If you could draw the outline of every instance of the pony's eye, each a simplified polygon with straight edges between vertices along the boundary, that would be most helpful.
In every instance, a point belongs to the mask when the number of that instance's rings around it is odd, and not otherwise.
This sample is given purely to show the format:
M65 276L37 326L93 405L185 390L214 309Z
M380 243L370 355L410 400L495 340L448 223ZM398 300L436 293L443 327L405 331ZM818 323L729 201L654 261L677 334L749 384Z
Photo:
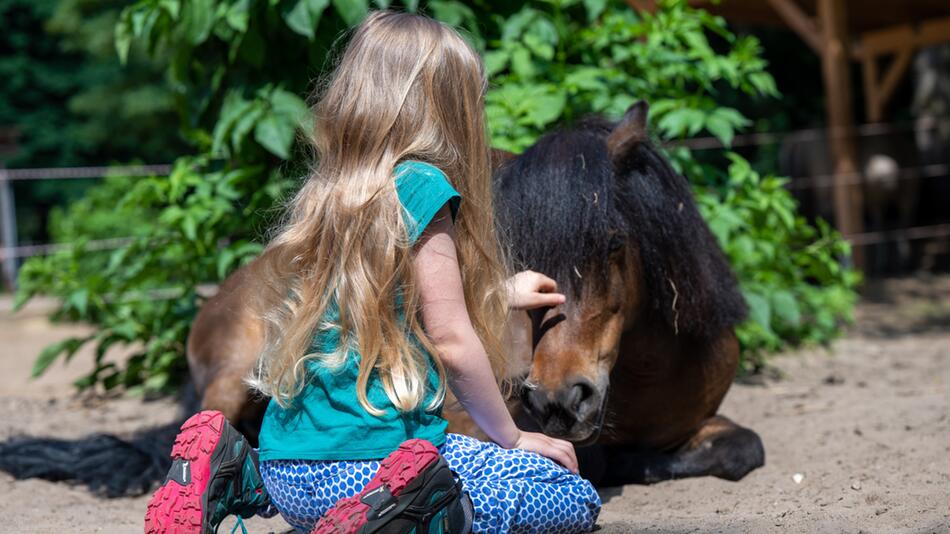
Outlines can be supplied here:
M544 317L545 311L544 309L534 309L527 312L531 318L532 332L532 351L536 348L540 340L542 333L541 329Z
M623 247L624 241L619 234L615 233L615 234L611 236L608 245L608 251L610 254L614 254L620 251Z

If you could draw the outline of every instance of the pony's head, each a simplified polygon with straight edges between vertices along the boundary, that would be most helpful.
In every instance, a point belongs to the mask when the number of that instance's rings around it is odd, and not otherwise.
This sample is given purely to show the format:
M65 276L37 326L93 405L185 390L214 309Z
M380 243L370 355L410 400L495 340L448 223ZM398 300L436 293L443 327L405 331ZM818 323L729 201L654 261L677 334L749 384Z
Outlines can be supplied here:
M521 395L524 407L545 433L585 444L596 439L602 427L611 373L617 363L621 336L635 326L649 325L660 336L688 336L693 339L711 339L741 321L746 309L728 265L696 207L689 185L648 141L646 102L637 102L617 124L597 118L585 119L573 128L552 132L496 172L499 217L511 245L516 268L528 268L553 276L568 297L566 304L532 314L534 352Z

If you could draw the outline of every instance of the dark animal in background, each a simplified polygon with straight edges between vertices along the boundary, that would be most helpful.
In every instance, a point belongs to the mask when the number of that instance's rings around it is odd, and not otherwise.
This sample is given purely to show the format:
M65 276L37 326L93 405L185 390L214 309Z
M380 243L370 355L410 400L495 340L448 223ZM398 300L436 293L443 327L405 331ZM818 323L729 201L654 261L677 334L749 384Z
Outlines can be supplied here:
M933 174L930 169L936 170L950 163L950 43L924 49L917 53L913 65L914 94L913 111L915 118L915 137L921 165L928 169L928 180L923 181L921 188L921 206L920 215L922 219L918 224L935 224L946 223L950 214L950 174L946 170ZM920 268L925 271L950 268L950 237L943 236L921 242Z
M696 207L688 184L647 140L647 104L639 102L616 125L596 117L545 136L519 157L495 154L498 217L519 268L528 268L554 276L569 298L563 306L514 317L515 345L523 348L514 358L521 364L512 377L519 386L510 406L520 424L577 443L583 474L600 485L655 482L674 478L711 475L735 481L764 463L764 449L757 434L716 413L738 366L739 348L733 329L745 317L745 307L734 276ZM200 310L188 342L188 362L203 409L219 409L254 441L266 403L245 389L242 380L254 364L263 343L262 315L272 303L262 300L254 275L274 255L266 253L230 276ZM479 434L471 420L448 399L446 413L452 432Z
M861 180L867 231L883 231L911 227L914 223L919 196L920 181L917 173L919 165L918 154L913 131L909 128L903 131L874 126L862 129L856 141L858 150L858 170ZM835 222L833 184L834 165L830 150L830 142L827 133L809 130L788 135L783 141L780 151L780 174L793 177L792 185L801 184L805 186L794 190L805 214ZM869 246L867 274L878 274L903 270L911 266L912 254L910 243L905 237L892 242Z

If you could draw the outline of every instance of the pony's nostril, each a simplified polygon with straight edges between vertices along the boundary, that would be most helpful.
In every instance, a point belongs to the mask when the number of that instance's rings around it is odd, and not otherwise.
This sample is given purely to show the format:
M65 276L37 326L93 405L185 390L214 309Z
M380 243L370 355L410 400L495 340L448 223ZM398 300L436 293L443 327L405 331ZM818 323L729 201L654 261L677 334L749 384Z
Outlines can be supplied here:
M532 389L525 389L522 393L522 401L530 411L538 412L542 411L548 403L548 399L546 393L537 388Z
M594 393L594 389L591 383L585 380L581 380L576 383L567 390L565 395L561 400L563 405L576 413L580 411L586 401L592 397Z

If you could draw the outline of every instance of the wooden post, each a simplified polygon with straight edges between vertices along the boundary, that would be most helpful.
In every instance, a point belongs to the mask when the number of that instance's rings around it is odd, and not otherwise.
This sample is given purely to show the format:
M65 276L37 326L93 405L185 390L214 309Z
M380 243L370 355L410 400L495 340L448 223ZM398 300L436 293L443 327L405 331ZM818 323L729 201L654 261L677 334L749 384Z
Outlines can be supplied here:
M863 202L861 185L852 185L848 182L858 172L849 59L846 3L839 0L819 0L818 5L819 26L822 34L822 65L827 105L829 140L834 161L835 184L833 189L836 223L839 230L846 236L861 233L863 229ZM853 252L854 265L859 268L863 266L863 253L856 247Z
M8 288L12 290L16 289L17 263L17 258L14 253L17 243L17 233L15 209L12 187L4 164L0 160L0 228L0 245L1 243L3 278Z
M878 57L866 54L862 57L862 68L866 114L867 121L873 123L882 121L883 108L880 97L878 93L878 70L877 65Z

